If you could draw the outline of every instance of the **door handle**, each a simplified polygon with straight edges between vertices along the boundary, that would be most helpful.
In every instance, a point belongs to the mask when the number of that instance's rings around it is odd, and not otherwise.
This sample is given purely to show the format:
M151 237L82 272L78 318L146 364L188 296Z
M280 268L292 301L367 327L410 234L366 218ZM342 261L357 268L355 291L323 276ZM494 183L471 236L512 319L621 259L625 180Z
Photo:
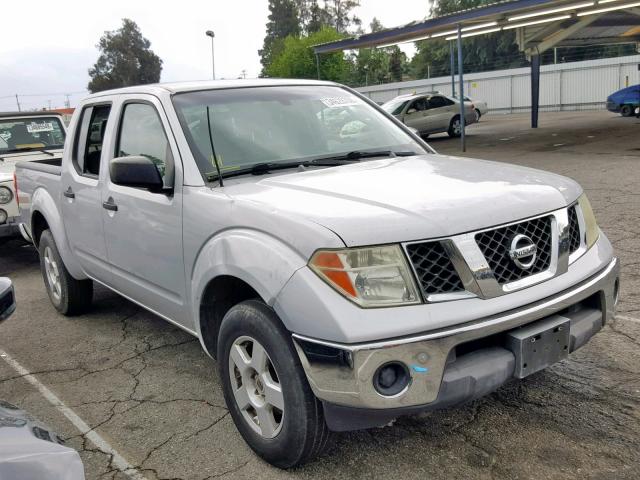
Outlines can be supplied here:
M69 186L67 190L63 192L63 195L68 198L73 199L75 198L75 194L73 192L71 187Z
M113 198L109 197L107 201L102 203L103 208L109 211L113 211L114 212L118 211L118 207L114 202Z

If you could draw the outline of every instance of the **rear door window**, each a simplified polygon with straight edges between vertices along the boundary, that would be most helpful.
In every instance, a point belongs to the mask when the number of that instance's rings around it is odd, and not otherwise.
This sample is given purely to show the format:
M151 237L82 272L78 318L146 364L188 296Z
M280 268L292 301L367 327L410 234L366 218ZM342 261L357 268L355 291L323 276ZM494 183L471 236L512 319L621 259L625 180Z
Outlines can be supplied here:
M104 139L108 120L111 108L111 105L97 105L83 108L79 125L80 130L74 146L74 165L79 174L84 176L95 177L99 175Z

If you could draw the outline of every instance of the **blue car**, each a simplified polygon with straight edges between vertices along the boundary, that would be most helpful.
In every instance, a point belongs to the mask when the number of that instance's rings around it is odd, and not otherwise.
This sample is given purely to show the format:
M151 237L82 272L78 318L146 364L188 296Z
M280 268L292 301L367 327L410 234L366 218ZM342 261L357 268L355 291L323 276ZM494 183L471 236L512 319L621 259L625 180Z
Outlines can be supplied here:
M619 113L624 117L632 116L637 108L640 107L640 85L635 85L620 90L610 95L607 99L607 110L612 112Z

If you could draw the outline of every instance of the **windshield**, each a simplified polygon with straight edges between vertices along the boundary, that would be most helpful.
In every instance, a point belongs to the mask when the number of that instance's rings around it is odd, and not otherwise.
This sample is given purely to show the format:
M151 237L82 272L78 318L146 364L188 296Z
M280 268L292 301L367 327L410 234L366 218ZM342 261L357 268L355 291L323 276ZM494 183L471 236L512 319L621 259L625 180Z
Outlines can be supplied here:
M401 113L408 101L409 100L392 100L382 105L381 109L382 108L389 113L393 115L397 115Z
M412 151L420 154L428 153L406 133L373 107L346 89L330 86L283 86L210 90L175 94L173 100L181 124L201 172L205 178L216 171L210 142L207 120L207 107L209 107L212 134L215 151L222 173L249 168L256 164L307 160L359 151L385 150Z
M65 134L63 128L59 119L55 117L26 117L24 118L0 119L0 153L18 152L22 150L41 149L62 148L65 140Z

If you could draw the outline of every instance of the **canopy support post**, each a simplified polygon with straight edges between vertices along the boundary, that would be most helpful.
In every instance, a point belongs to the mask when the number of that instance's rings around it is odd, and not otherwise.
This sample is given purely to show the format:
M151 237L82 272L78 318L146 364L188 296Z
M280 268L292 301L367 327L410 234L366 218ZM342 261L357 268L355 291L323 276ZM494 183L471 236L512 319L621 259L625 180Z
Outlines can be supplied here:
M458 97L460 106L461 143L462 152L466 152L465 123L464 86L463 59L462 44L462 28L460 24L458 24L457 46L458 54L459 89L459 93Z
M539 106L539 96L540 68L540 57L538 53L531 56L531 128L538 128Z

